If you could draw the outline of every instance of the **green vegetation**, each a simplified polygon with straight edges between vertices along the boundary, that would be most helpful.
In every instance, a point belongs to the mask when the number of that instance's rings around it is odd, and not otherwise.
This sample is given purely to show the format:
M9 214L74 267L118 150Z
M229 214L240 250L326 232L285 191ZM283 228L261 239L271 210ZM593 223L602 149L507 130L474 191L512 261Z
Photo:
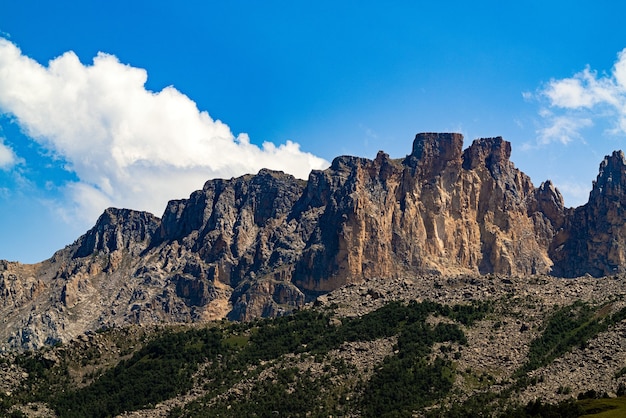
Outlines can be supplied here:
M606 331L610 327L626 318L626 307L610 316L612 305L608 304L599 307L577 301L570 305L556 308L545 323L541 334L531 342L527 362L514 373L514 383L499 392L488 391L476 393L463 402L435 409L429 412L429 416L436 417L497 416L514 396L516 391L528 385L537 383L537 378L529 379L527 372L543 367L573 348L578 346L583 347L600 332ZM612 399L595 399L600 396L592 390L578 395L578 401L569 400L556 404L544 404L539 400L517 408L506 408L503 417L558 417L603 416L596 413L616 414L606 416L626 416L625 411L620 409L616 412L608 407L616 407L626 402L626 398L620 397ZM568 396L571 392L571 387L559 387L556 393ZM626 386L620 386L618 396L626 394ZM625 374L626 367L616 373L615 379Z
M425 321L430 315L441 316L467 324L480 319L491 309L489 304L476 304L452 308L429 302L418 303L414 301L408 303L392 302L379 309L359 318L343 318L341 325L332 325L331 314L305 310L290 316L258 322L245 329L239 324L236 331L249 333L248 344L238 351L230 353L229 368L211 367L205 371L207 396L171 413L172 417L237 416L329 416L360 410L364 416L410 416L414 409L431 404L449 393L454 379L454 367L450 361L437 357L429 361L433 344L440 342L454 342L465 345L465 336L456 323L440 323L434 327ZM347 342L370 341L393 336L399 337L393 354L387 357L368 381L359 381L355 368L343 362L329 359L328 352ZM273 367L273 371L246 390L247 395L222 395L216 403L213 399L241 380L243 373L259 375ZM294 368L285 356L299 355L296 365L308 358L323 370L315 375L307 369ZM356 399L346 399L351 391L364 394Z
M626 397L620 397L616 398L587 399L578 402L583 411L584 411L582 417L607 418L620 418L626 416Z
M205 359L214 359L224 351L221 332L217 327L175 333L171 332L165 333L133 355L130 360L123 361L96 380L93 384L81 389L58 394L50 400L50 404L61 417L103 417L114 416L122 412L135 410L175 396L188 390L193 386L191 378L199 362Z
M556 311L548 321L543 331L542 335L531 342L527 363L521 368L520 372L527 372L549 364L553 360L568 351L574 346L582 344L590 337L597 334L602 328L599 321L594 318L594 311L590 306L581 302L575 302L574 304L560 308Z
M279 362L275 372L269 377L263 378L254 383L243 397L237 394L227 393L209 406L205 404L205 400L194 402L181 409L171 412L170 417L209 417L218 416L233 417L256 416L322 416L327 417L338 411L346 410L347 404L345 387L333 385L333 381L346 381L347 377L355 372L352 368L344 364L338 363L321 375L315 376L313 372Z
M386 358L381 366L377 369L365 388L362 400L363 410L366 416L411 416L413 410L429 405L446 395L452 387L454 380L454 368L451 362L438 357L432 362L427 361L432 345L437 342L455 342L461 344L466 344L465 335L456 324L440 323L433 327L427 324L425 320L431 311L448 313L452 312L438 305L410 303L409 306L396 306L396 311L405 313L397 323L402 325L399 330L398 341L396 348L397 354Z
M450 407L431 411L426 415L431 418L438 417L454 418L498 416L502 418L575 418L579 417L586 418L620 418L626 416L626 397L610 398L605 397L599 398L587 398L580 400L568 399L556 404L547 404L540 400L532 401L523 406L503 408L503 397L491 391L474 395L464 402L459 404L455 404ZM587 394L581 394L583 398Z
M544 404L539 400L530 402L524 407L507 410L501 417L514 418L561 418L559 417L573 418L580 417L585 413L583 408L576 402L572 400L568 400L555 404Z
M539 400L530 402L523 406L503 408L501 403L494 406L493 402L499 398L495 393L485 393L473 396L464 403L454 405L443 413L436 411L427 416L432 417L460 418L473 417L489 417L514 418L575 418L580 417L586 413L584 408L577 402L571 399L555 404L546 404Z
M609 326L626 318L626 309L621 310L612 316L608 316L606 307L602 307L599 311L591 305L576 300L573 304L556 309L546 324L541 336L532 341L527 362L517 371L517 376L521 376L527 372L537 369L550 363L556 358L561 356L576 346L583 346L600 332L607 330Z
M532 383L526 373L545 365L574 347L583 345L598 333L626 317L626 308L610 316L611 305L597 307L581 302L555 309L545 322L541 334L531 342L528 360L514 375L514 381L497 391L491 390L497 379L485 370L456 370L467 340L463 329L494 313L493 303L444 306L435 302L407 302L392 302L361 317L336 319L332 311L302 310L288 316L245 323L220 322L208 327L158 331L136 346L129 340L116 346L128 356L109 369L91 371L82 388L73 380L67 359L51 360L45 351L18 356L15 361L29 376L10 397L0 393L0 416L19 416L20 412L11 409L13 405L37 401L45 402L61 417L111 417L124 412L147 408L200 386L205 393L194 401L170 411L170 417L311 416L345 415L350 412L369 417L410 417L416 410L427 411L429 417L504 416L511 417L606 416L623 416L625 399L596 399L598 394L588 392L581 394L579 400L550 405L538 401L514 408L508 406L517 389ZM362 370L338 357L350 343L366 343L384 338L395 342L388 355L372 370ZM472 385L473 394L460 403L450 402L457 374ZM92 346L76 362L94 367L101 353ZM560 387L557 392L563 395L571 394L570 387ZM625 375L624 369L616 373L615 378Z

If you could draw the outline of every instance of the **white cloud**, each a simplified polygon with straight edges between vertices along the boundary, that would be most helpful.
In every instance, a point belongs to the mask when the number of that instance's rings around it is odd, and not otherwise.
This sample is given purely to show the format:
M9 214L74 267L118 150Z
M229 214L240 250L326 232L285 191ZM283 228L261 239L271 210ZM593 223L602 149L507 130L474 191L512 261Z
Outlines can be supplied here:
M540 113L548 122L548 126L539 131L539 142L544 143L551 142L555 140L565 144L576 138L580 138L580 130L593 125L593 119L606 119L613 125L612 134L626 134L626 48L618 54L616 62L610 74L599 74L588 67L569 78L551 80L540 92L539 96L546 98L552 111L547 112L544 108ZM555 115L555 110L561 114Z
M11 168L15 163L16 165L17 160L16 156L14 152L11 148L4 144L4 139L0 137L0 168L5 170Z
M63 207L70 217L82 214L91 221L108 205L148 210L160 215L168 199L184 197L201 186L209 178L234 176L256 172L262 168L279 169L305 179L311 169L325 168L328 164L325 160L300 150L299 145L290 141L278 146L267 142L261 147L251 144L246 134L234 136L227 125L211 118L207 111L200 111L192 100L171 86L157 92L146 91L147 71L123 64L113 55L99 53L90 65L83 65L72 51L50 61L46 67L27 57L10 41L0 38L0 111L14 115L22 128L28 135L68 163L68 169L76 173L79 182L67 186L65 191L72 203Z
M551 143L556 141L566 145L574 139L583 139L579 131L583 128L592 126L593 124L592 120L588 118L574 118L567 116L557 116L551 115L549 125L543 128L538 131L539 136L538 138L539 144L543 145ZM545 114L544 112L544 117L549 117Z

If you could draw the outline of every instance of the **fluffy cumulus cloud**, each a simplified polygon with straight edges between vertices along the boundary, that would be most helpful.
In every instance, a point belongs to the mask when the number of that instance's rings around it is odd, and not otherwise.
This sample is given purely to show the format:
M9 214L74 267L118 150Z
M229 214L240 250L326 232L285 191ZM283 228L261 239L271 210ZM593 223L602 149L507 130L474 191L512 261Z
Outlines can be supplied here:
M580 137L580 130L593 125L593 120L599 118L608 120L612 125L611 130L613 134L626 134L626 48L619 53L610 74L599 74L588 67L569 78L551 80L540 93L540 97L547 98L550 110L544 109L541 114L548 122L548 126L539 131L540 143L557 142L565 143Z
M73 52L67 52L44 66L26 56L10 41L0 38L0 111L13 116L27 135L67 163L67 169L75 173L79 181L65 185L65 191L72 204L68 209L91 220L109 205L153 211L156 215L162 212L168 199L186 196L210 178L236 176L266 168L281 170L305 179L311 170L327 167L327 161L300 150L298 144L289 141L277 146L268 142L260 147L250 143L246 134L234 136L227 125L211 118L207 111L200 111L192 100L171 86L158 92L146 91L147 71L123 64L113 55L99 53L90 65L83 65ZM8 164L16 157L0 143L0 166Z

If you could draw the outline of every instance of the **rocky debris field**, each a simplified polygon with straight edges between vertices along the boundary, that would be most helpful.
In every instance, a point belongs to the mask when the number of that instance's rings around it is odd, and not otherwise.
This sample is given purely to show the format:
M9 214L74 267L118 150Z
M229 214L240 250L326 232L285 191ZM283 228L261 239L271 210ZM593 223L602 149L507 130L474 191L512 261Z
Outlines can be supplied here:
M449 359L455 367L454 385L450 396L438 408L490 392L515 391L514 400L522 404L539 399L553 404L589 391L615 397L626 384L626 324L623 320L596 334L583 344L573 346L546 364L528 371L525 384L519 385L519 371L526 365L533 342L542 336L552 315L559 310L572 306L590 306L595 318L607 318L626 307L626 277L622 275L602 278L583 277L572 279L561 279L540 275L521 277L493 275L481 276L460 275L453 278L435 275L394 279L373 278L357 284L349 284L319 297L302 308L330 314L329 324L338 327L351 318L364 317L393 301L430 301L450 306L484 302L490 303L492 308L486 316L468 326L460 325L467 340L465 344L445 342L434 344L429 361L434 362L437 357ZM277 381L285 370L295 370L311 379L331 379L337 388L342 388L346 402L359 396L359 382L367 381L386 358L396 353L397 337L364 341L346 342L321 357L304 353L288 355L256 365L247 371L249 375L215 398L206 388L211 363L200 364L193 378L194 387L181 395L158 403L148 408L126 413L120 416L145 417L168 417L174 411L183 410L191 405L202 404L223 406L255 391L259 383ZM91 384L107 369L130 357L149 341L166 330L198 329L208 325L190 324L171 326L124 326L103 332L88 332L67 343L44 349L40 358L52 364L65 365L70 379L77 388ZM0 362L0 390L4 399L10 399L12 395L28 377L27 369L16 360L21 355L5 352ZM54 412L45 404L30 402L14 406L29 416L54 417ZM431 315L427 320L431 327L452 321L445 317ZM216 322L213 326L219 326L225 322Z
M493 384L505 386L511 382L513 373L526 362L530 342L542 333L545 321L555 308L570 305L578 300L603 307L603 314L615 313L626 306L626 276L620 275L603 278L584 277L572 279L561 279L547 276L513 277L493 275L476 277L464 276L449 278L438 276L398 279L372 279L360 284L347 285L317 299L313 305L335 308L339 316L360 316L379 308L392 300L429 300L450 305L468 303L472 301L494 301L494 312L472 327L464 328L468 341L467 346L462 348L460 357L456 360L457 370L472 372L461 375L456 383L467 394L486 385L475 380L490 377ZM576 347L546 367L529 373L535 383L519 393L519 401L525 403L538 398L555 403L589 390L615 395L620 384L626 383L625 372L615 378L626 365L626 321L622 321L608 331L600 333L584 347Z

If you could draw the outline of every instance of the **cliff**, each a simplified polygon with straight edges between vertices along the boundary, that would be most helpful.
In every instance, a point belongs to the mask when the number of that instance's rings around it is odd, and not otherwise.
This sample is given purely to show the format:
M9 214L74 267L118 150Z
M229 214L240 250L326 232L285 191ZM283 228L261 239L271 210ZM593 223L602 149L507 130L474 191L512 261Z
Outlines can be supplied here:
M283 173L267 170L237 178L211 180L187 199L170 201L161 219L147 213L123 209L107 209L90 231L43 263L29 266L6 262L0 266L0 306L6 326L0 333L5 346L30 348L73 337L87 330L133 323L191 322L225 318L247 320L260 316L277 316L303 306L305 302L339 287L369 279L492 273L514 276L541 274L569 277L585 275L600 276L622 272L626 266L625 234L626 166L622 152L617 152L603 161L588 203L580 208L567 209L559 192L549 180L535 188L529 178L510 162L511 144L500 137L477 139L463 151L463 135L448 133L417 134L410 154L403 159L392 159L381 151L374 160L345 156L336 158L327 170L312 172L306 182Z
M565 277L574 277L586 274L596 277L624 273L626 269L626 165L622 151L614 151L611 156L606 156L600 165L600 171L597 178L594 182L588 203L572 210L565 218L565 225L556 236L550 248L550 254L555 263L553 274Z

